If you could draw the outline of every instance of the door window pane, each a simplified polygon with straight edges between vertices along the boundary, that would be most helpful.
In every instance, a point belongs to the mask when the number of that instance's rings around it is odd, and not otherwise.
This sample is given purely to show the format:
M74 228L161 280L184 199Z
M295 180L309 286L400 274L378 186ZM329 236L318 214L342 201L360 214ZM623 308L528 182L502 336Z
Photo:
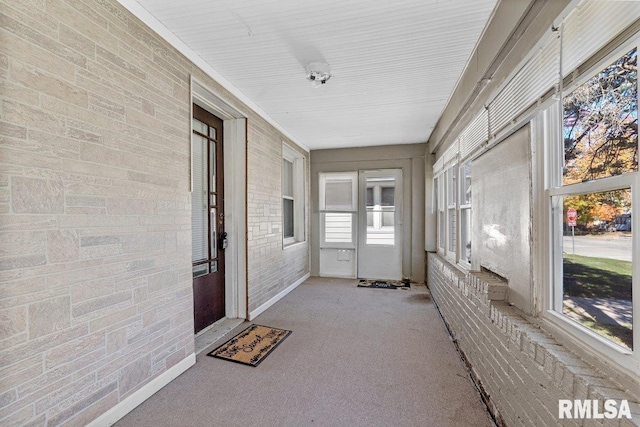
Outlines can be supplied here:
M192 261L195 262L207 259L208 253L208 212L207 201L208 197L207 178L207 139L195 134L193 136L193 169L192 174L193 178L192 205Z
M201 265L193 266L192 270L193 274L193 278L208 274L209 272L209 265L207 264L199 264Z
M193 130L198 132L204 135L208 135L207 134L208 125L204 123L197 119L193 118L192 121L192 126Z
M370 200L367 200L367 222L366 244L373 245L394 245L395 239L395 204L394 200L395 182L394 177L384 178L375 177L366 179L367 199L372 195L372 204L369 204Z
M395 188L393 187L382 187L381 190L381 206L395 206L394 197Z
M217 250L217 208L211 208L210 218L211 230L211 255L210 259L214 259L218 257Z
M366 191L366 206L369 207L373 207L374 203L374 201L373 188L367 188Z
M210 157L211 183L210 192L217 192L216 175L217 171L216 170L216 142L210 142Z
M620 345L629 349L633 349L632 322L633 317L632 304L632 235L631 212L631 189L618 190L563 197L562 288L562 313L597 333ZM574 227L567 218L569 207L574 209L578 212Z

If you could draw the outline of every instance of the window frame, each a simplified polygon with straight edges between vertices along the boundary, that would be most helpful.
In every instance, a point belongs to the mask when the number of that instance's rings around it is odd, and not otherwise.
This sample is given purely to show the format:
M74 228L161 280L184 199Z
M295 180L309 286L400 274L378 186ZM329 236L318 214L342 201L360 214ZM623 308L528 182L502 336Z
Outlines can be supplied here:
M358 201L358 171L349 171L347 172L320 172L318 176L319 217L320 227L320 248L350 249L356 250L357 244L357 223ZM325 185L327 177L332 178L342 178L351 180L352 202L352 209L337 210L335 209L327 209L325 205ZM342 213L351 215L351 242L327 242L325 232L325 213Z
M457 162L452 162L445 167L444 172L445 212L445 257L456 265L458 261L459 222L458 183L458 166ZM451 216L453 216L453 225L451 222Z
M459 171L457 157L454 160L448 163L435 175L434 180L436 223L436 240L437 252L446 259L454 264L458 264L459 244L459 221L460 215L459 194L460 190L459 185ZM471 268L463 264L462 267ZM453 224L450 217L453 216Z
M545 270L549 282L545 288L542 314L544 319L562 333L595 350L638 379L640 374L640 262L632 262L632 327L634 348L630 350L604 337L562 313L563 295L562 259L563 237L563 207L560 202L563 196L571 196L625 189L631 189L632 199L632 223L640 224L640 171L630 172L567 185L562 185L562 171L564 164L563 105L564 95L569 94L635 47L640 51L640 38L637 33L630 42L622 45L591 67L563 90L560 97L539 118L543 123L543 144L545 164L540 181L543 181L545 208L544 214L549 221L544 234L548 236L547 246L550 256L544 261L548 263ZM640 253L640 233L632 233L632 254ZM640 136L638 142L640 149Z
M445 187L444 183L445 179L445 174L443 170L434 177L435 184L436 204L436 225L437 243L436 241L437 252L444 257L446 253L446 210L445 206L446 202L445 195Z
M305 156L284 142L282 143L281 170L281 199L282 219L281 223L283 248L284 248L306 241L305 228L305 185L306 181L305 176ZM294 235L291 237L285 237L285 221L284 200L293 200L293 227ZM284 161L289 161L292 165L292 171L291 175L293 196L285 196L284 192L285 186Z
M468 159L461 163L461 167L458 167L458 177L459 181L458 190L458 230L457 234L458 238L458 264L467 270L471 269L472 256L469 262L463 259L462 255L465 251L461 250L464 243L462 237L462 225L463 211L467 211L470 218L470 224L467 232L469 235L469 241L472 241L472 228L473 226L471 222L472 208L472 200L470 196L469 203L463 203L464 199L466 175L465 175L467 164L471 169L472 159ZM471 181L469 184L469 188L471 188ZM471 179L471 174L469 174L469 178Z

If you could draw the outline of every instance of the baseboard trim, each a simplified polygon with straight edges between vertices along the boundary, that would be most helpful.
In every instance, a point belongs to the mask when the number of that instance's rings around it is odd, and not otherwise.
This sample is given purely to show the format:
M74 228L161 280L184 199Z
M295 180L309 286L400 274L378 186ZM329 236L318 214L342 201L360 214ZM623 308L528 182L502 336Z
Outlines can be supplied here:
M249 313L248 320L252 320L266 310L285 296L310 277L310 273L307 274L279 293L259 307Z
M91 422L87 427L102 427L111 426L130 412L185 371L196 363L196 355L193 353L151 381L136 392Z

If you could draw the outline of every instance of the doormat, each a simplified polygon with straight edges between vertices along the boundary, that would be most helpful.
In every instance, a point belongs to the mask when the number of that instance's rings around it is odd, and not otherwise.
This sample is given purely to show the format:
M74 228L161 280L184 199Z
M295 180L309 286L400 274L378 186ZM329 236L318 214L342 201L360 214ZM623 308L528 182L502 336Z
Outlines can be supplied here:
M253 324L208 354L209 356L227 360L255 367L259 365L281 342L291 334L291 331Z
M410 290L410 280L406 279L402 281L388 281L374 280L360 279L358 287L368 288L389 289L395 289Z

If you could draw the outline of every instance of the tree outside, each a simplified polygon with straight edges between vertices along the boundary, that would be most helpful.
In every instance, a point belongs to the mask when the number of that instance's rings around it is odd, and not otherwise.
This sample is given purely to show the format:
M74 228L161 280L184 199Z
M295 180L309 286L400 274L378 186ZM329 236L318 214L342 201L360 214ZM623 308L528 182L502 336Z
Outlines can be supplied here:
M563 313L588 328L624 347L633 348L632 320L632 262L612 258L607 251L604 241L590 238L597 234L612 232L619 237L628 239L628 248L631 252L631 225L632 195L630 188L564 196L563 215L565 234L574 234L567 221L567 210L572 207L578 212L575 231L591 241L592 249L588 256L575 253L565 247L563 254ZM563 98L564 156L562 185L568 185L631 173L638 171L638 126L637 51L633 49Z

